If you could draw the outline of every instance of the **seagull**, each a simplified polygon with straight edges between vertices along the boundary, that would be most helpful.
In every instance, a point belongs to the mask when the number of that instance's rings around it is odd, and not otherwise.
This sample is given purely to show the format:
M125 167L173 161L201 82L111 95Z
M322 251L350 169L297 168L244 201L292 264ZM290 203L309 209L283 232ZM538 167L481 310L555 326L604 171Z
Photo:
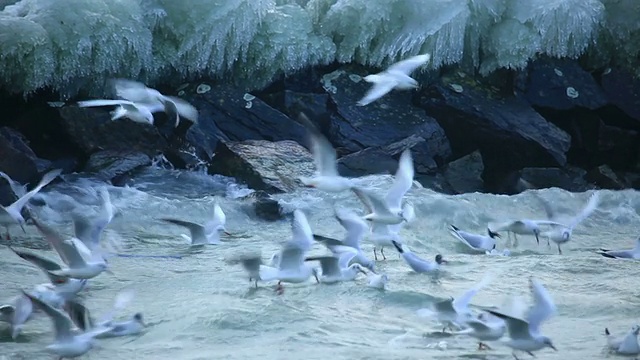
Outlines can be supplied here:
M547 225L563 226L563 224L554 221L544 220L540 220L522 219L520 220L516 220L505 222L500 224L496 224L493 228L489 225L489 231L496 233L502 231L508 231L514 233L514 237L517 239L516 234L525 235L534 235L538 244L539 244L539 236L541 232L540 226Z
M556 313L556 307L547 291L541 283L530 277L530 286L534 301L533 306L529 308L526 319L519 319L487 308L488 312L504 320L506 323L510 339L505 344L514 350L519 350L527 353L532 356L534 351L549 347L557 351L550 338L545 336L540 333L540 325ZM513 357L518 359L514 351Z
M33 305L29 298L25 296L19 295L12 300L10 304L0 305L0 321L9 323L11 327L11 336L14 341L18 337L22 330L23 325L31 318L33 311Z
M131 101L119 99L96 99L76 102L79 107L92 107L117 106L114 110L110 112L112 121L113 121L123 118L127 118L138 123L154 125L154 120L153 113L156 112L165 110L165 106L161 104L157 104L153 106L149 104L136 103ZM175 118L177 114L174 113L168 117ZM175 125L177 126L179 118Z
M113 316L115 312L121 310L126 307L133 297L133 293L129 291L123 291L117 295L112 309L107 313L97 322L91 317L89 309L78 301L71 301L67 303L66 309L71 319L78 327L84 331L102 328L107 328L110 330L95 337L97 338L107 338L136 335L142 332L146 326L144 322L142 313L135 313L129 320L118 322L113 321Z
M364 106L369 104L382 97L393 89L404 90L414 89L418 87L418 82L409 76L414 70L428 62L431 58L430 54L421 54L395 63L382 72L368 75L363 78L366 82L373 83L372 87L365 95L362 99L357 102L357 106Z
M488 341L496 341L503 337L506 331L506 323L501 319L489 313L484 312L473 318L467 319L464 323L465 329L458 331L452 333L456 335L467 335L475 338L479 340L478 346L478 350L489 349L491 348L483 342Z
M90 251L95 251L100 245L101 235L106 227L111 223L115 215L116 209L112 203L109 193L106 187L103 187L98 190L98 195L101 201L101 204L96 214L90 218L86 215L86 210L80 211L76 210L71 213L74 227L75 237L82 241Z
M113 83L117 97L139 104L143 104L148 107L159 108L166 112L169 118L176 121L175 125L177 128L180 117L187 119L194 123L198 122L198 110L192 105L180 98L171 96L167 96L154 89L150 88L139 82L123 79L114 79Z
M607 347L618 354L623 355L635 355L640 354L640 345L638 342L638 335L640 332L640 326L636 325L631 328L623 337L617 338L611 335L608 329L609 328L605 328L605 334L607 337Z
M453 236L459 240L468 247L474 251L483 252L489 251L495 248L496 244L495 237L500 238L500 235L491 231L490 229L487 229L488 233L488 236L480 235L467 232L461 230L457 227L451 224L449 228L450 229L449 233Z
M6 239L10 241L9 225L19 224L26 233L24 226L25 220L21 213L23 208L31 198L62 173L62 169L56 169L48 172L44 175L36 187L30 191L26 193L13 203L6 207L0 205L0 225L6 229Z
M292 239L285 243L279 255L278 267L272 267L262 264L260 256L252 256L241 259L241 263L250 276L250 281L254 280L256 288L258 280L263 281L267 281L278 280L278 288L283 282L290 283L301 283L306 281L313 275L318 283L320 282L318 278L317 268L311 266L305 262L305 255L311 248L313 244L313 235L307 219L304 213L300 210L296 209L293 214L292 231L293 234Z
M63 261L68 267L58 270L48 271L53 275L73 278L78 279L90 279L97 276L103 272L111 273L105 260L101 255L99 251L91 251L85 246L83 242L75 238L64 240L62 236L36 218L33 218L34 223L45 238L58 253Z
M182 235L186 238L191 241L191 246L200 246L208 244L213 245L221 244L220 235L218 231L212 231L208 232L204 225L187 221L177 219L169 218L162 218L163 221L185 227L190 230L190 236Z
M402 244L399 243L392 239L392 243L401 255L405 261L415 272L420 273L432 272L439 269L440 264L446 264L447 262L440 253L435 256L435 262L427 261L421 258L409 251L403 250Z
M439 321L443 323L447 327L453 328L454 327L461 329L465 322L472 317L471 311L468 306L473 296L475 296L480 289L488 283L488 276L463 294L458 298L451 298L434 303L431 310L434 312ZM446 330L443 327L443 332Z
M53 292L62 299L66 300L71 299L78 293L85 288L87 281L86 279L78 279L55 275L53 272L59 271L63 269L58 263L36 254L21 250L14 249L13 247L9 247L15 254L24 260L28 261L35 265L43 271L53 286Z
M400 223L409 221L403 216L402 210L396 209L390 209L387 203L386 203L375 194L371 190L357 187L354 187L350 189L356 194L363 204L368 212L369 213L361 217L365 220L377 223L388 225L400 224Z
M370 273L368 277L368 286L370 287L379 289L384 290L389 279L387 275L386 274L382 274Z
M55 332L55 342L46 347L47 350L59 356L59 359L68 358L75 358L83 355L94 347L94 338L102 333L109 331L111 328L102 328L79 334L74 334L71 330L72 322L69 317L59 310L52 307L31 294L23 291L24 295L28 297L35 306L44 312L52 319Z
M375 262L366 257L362 251L360 245L368 229L368 224L352 211L342 210L334 210L336 219L348 233L346 235L342 241L324 236L313 234L314 240L321 242L336 256L345 251L354 251L355 254L351 261L360 264L375 273Z
M301 113L299 117L300 122L304 125L310 135L312 148L312 152L316 169L315 173L313 177L299 177L300 182L306 187L315 188L327 192L341 192L349 189L354 186L354 179L343 177L338 172L336 161L337 161L336 151L328 140L305 115Z
M557 244L559 254L562 254L561 244L568 242L571 237L573 229L593 213L597 207L599 202L599 192L594 192L590 197L585 207L565 225L560 226L556 226L551 230L541 233L541 236L547 237L548 245L550 240ZM538 197L538 198L543 204L549 220L553 220L557 219L557 215L549 203L542 198Z
M316 260L320 262L321 266L322 274L319 279L321 283L328 283L326 284L355 280L358 273L367 274L363 266L358 263L348 264L358 253L354 250L352 251L344 251L339 257L334 255L332 256L327 256L307 257L305 261L312 261Z
M638 237L636 241L636 245L633 249L625 250L613 250L601 249L597 253L605 257L611 258L622 259L631 259L636 260L640 259L640 237Z

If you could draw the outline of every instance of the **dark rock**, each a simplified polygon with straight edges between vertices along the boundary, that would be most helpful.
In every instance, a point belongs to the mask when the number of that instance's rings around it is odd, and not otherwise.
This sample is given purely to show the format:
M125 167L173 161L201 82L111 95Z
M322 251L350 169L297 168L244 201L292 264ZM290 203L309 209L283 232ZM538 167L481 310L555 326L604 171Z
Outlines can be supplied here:
M609 189L618 190L624 189L626 187L624 183L614 172L608 165L602 165L598 167L590 170L589 170L585 176L585 179L601 188Z
M364 107L356 105L372 85L360 79L360 75L365 75L366 71L359 67L344 67L323 77L324 85L336 109L331 115L331 122L327 134L329 139L336 148L343 148L349 153L356 152L369 147L376 147L385 146L402 140L412 135L417 135L426 140L426 149L422 154L430 159L418 159L426 164L434 162L439 165L443 165L451 155L449 142L442 128L434 119L426 115L424 111L412 106L411 99L416 91L392 91L380 99Z
M522 174L521 170L497 170L489 171L485 168L481 176L484 186L484 192L495 194L499 194L514 195L530 189L534 189L534 186L522 178Z
M209 169L209 173L233 177L255 190L262 190L272 193L292 191L296 186L297 178L301 176L312 176L315 168L311 154L304 147L293 141L283 141L273 142L262 140L248 140L240 142L219 142Z
M476 192L482 192L484 189L484 184L482 178L481 178L484 167L482 160L482 156L478 150L448 164L443 171L443 175L450 187L456 194Z
M151 158L147 155L140 152L119 150L107 150L97 152L91 155L84 167L84 171L95 174L97 178L106 181L111 181L116 178L120 177L137 169L151 164Z
M412 149L412 153L416 173L427 174L433 174L437 168L435 161L430 157L429 148L426 140L418 135L411 135L405 139L385 146L372 147L344 156L338 160L338 168L341 175L351 177L358 177L370 174L392 174L396 172L398 165L398 160L401 153L407 148Z
M304 144L306 137L306 132L303 126L272 107L260 99L248 94L241 90L227 85L213 85L201 84L187 87L183 90L185 99L198 108L200 113L198 123L191 127L187 133L186 138L189 143L195 147L196 151L201 151L211 157L218 144L219 140L231 141L260 140L274 141L291 140ZM207 86L211 86L208 91L203 91Z
M447 134L455 156L460 157L479 149L482 154L485 172L497 173L502 172L499 178L512 171L527 167L564 166L567 160L566 154L570 146L570 136L564 131L547 121L523 100L511 96L504 97L470 78L464 78L457 74L442 77L441 81L426 88L420 93L419 104L426 109L428 114L436 118Z
M51 162L38 158L28 145L26 140L19 132L7 127L2 127L0 130L0 170L16 181L22 184L39 181L41 173L51 169Z
M515 82L516 93L521 93L527 101L534 106L560 110L564 110L581 107L593 110L601 107L607 104L607 97L591 74L583 69L576 60L549 58L545 57L531 62L526 70L519 72Z
M126 119L111 121L109 113L106 109L94 108L82 108L72 105L59 108L62 126L71 139L80 149L86 158L96 151L104 150L127 151L140 152L152 157L164 151L167 147L167 142L155 126L139 123Z
M570 166L567 166L563 168L526 168L521 171L521 178L529 183L534 187L538 189L556 187L564 189L571 192L582 192L595 188L585 180L586 171L582 169Z
M633 74L624 70L616 69L609 69L604 71L600 77L600 83L610 103L620 111L608 108L602 110L609 115L602 118L610 124L635 129L640 129L640 79L636 78Z
M249 208L249 212L256 216L257 218L268 221L277 221L283 219L285 217L282 209L278 201L274 199L265 191L260 190L252 193L243 199L248 201L250 205Z
M595 156L595 163L600 164L607 164L613 169L623 169L627 170L634 167L638 160L638 156L640 148L640 137L636 131L624 129L607 125L603 122L601 122L598 134L598 150Z

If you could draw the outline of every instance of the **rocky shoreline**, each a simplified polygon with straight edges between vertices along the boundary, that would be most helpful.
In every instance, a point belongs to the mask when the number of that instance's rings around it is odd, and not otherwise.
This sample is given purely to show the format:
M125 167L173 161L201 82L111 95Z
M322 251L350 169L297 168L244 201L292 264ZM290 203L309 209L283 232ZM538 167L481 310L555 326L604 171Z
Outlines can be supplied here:
M259 198L268 198L268 194L293 190L298 184L292 180L313 170L305 129L295 119L299 111L307 113L338 150L340 171L347 176L395 172L399 155L407 146L413 149L417 181L436 191L452 194L471 192L514 194L529 188L559 187L571 191L583 191L593 188L622 189L640 187L640 80L618 69L586 70L575 60L539 59L521 71L502 71L486 78L474 77L454 68L414 75L423 86L417 91L396 91L365 107L355 105L370 86L360 78L374 70L352 65L313 68L279 80L261 91L252 92L205 80L186 84L178 89L158 89L164 93L182 97L200 109L198 124L174 127L156 113L157 125L151 126L126 120L110 121L108 109L76 107L73 103L50 103L51 96L39 94L26 101L7 96L0 99L6 114L0 121L0 169L19 182L36 183L42 173L54 167L61 167L67 172L88 173L117 185L141 167L149 165L154 157L163 154L176 168L191 169L206 167L209 173L232 176L265 194ZM0 203L7 205L13 199L9 187L0 179Z

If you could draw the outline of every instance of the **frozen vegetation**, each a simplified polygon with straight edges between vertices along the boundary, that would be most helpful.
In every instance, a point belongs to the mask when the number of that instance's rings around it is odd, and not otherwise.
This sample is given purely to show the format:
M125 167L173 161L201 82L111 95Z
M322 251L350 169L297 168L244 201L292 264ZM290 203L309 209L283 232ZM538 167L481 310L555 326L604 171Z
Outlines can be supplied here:
M432 54L431 67L458 62L485 75L500 67L519 68L537 56L576 57L586 53L593 66L612 64L635 67L640 57L640 1L636 0L188 0L27 0L17 1L0 0L0 86L12 92L27 94L43 87L50 87L65 96L72 96L82 89L98 91L108 77L122 77L142 80L151 85L171 78L182 80L202 76L242 79L252 88L263 86L278 74L289 73L306 66L337 61L382 66L405 57L427 52Z

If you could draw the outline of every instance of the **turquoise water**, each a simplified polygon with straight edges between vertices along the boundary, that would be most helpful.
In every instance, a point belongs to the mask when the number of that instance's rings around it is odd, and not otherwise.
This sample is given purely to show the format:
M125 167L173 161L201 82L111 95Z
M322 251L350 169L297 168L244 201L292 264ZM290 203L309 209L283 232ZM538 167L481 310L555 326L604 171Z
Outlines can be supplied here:
M112 257L109 261L115 275L103 274L92 280L83 298L96 317L108 310L119 290L132 289L136 295L123 317L141 310L149 326L143 336L100 340L100 346L83 357L89 359L327 359L458 359L462 358L511 359L511 350L495 342L492 350L478 351L474 338L440 335L441 325L416 313L434 300L461 294L490 273L493 279L471 302L477 305L502 305L510 296L521 296L529 301L528 278L533 275L546 285L558 308L558 314L542 326L542 332L552 338L559 352L548 349L535 353L539 359L603 359L605 326L618 335L640 321L637 317L640 294L637 279L640 273L637 262L606 259L594 253L597 248L632 248L640 225L640 194L635 191L602 191L599 209L575 230L571 241L563 247L563 256L543 240L538 247L533 237L520 236L518 247L511 247L512 257L466 254L461 244L447 233L448 223L469 231L482 232L488 222L521 217L540 218L545 214L530 193L508 196L473 194L450 196L415 187L406 196L416 207L416 219L401 232L406 244L416 253L430 259L438 252L451 262L436 276L413 274L392 248L385 249L388 259L375 265L390 278L386 291L369 288L363 274L354 282L333 285L315 284L286 285L282 297L275 294L273 284L263 284L255 291L241 267L231 261L242 252L261 250L266 261L291 234L289 221L266 223L250 215L250 202L239 197L250 192L227 178L150 168L127 188L109 188L110 195L122 214L114 219L105 236L120 244L118 251L125 254L173 255L181 258L164 259ZM332 217L332 204L361 210L358 200L351 192L334 196L307 189L278 197L286 209L303 208L315 233L341 238L343 230ZM180 236L184 229L157 221L165 215L203 223L210 215L216 198L227 215L227 230L240 236L194 253ZM27 324L17 342L12 342L5 324L0 324L0 359L52 359L43 349L53 338L50 319L39 315ZM39 270L11 253L6 247L0 247L0 274L3 279L0 299L5 299L46 280ZM583 206L591 193L572 194L558 189L539 190L540 195L569 213ZM39 216L69 235L72 226L47 207L36 208ZM385 189L392 183L389 176L370 176L362 181L373 187ZM40 237L33 226L28 226L26 235L14 229L14 236L38 243ZM47 193L68 192L62 185L55 185ZM51 250L36 250L53 259L59 260ZM327 253L318 243L311 254ZM372 257L372 245L365 241L364 250ZM498 249L504 248L507 239L498 241Z

